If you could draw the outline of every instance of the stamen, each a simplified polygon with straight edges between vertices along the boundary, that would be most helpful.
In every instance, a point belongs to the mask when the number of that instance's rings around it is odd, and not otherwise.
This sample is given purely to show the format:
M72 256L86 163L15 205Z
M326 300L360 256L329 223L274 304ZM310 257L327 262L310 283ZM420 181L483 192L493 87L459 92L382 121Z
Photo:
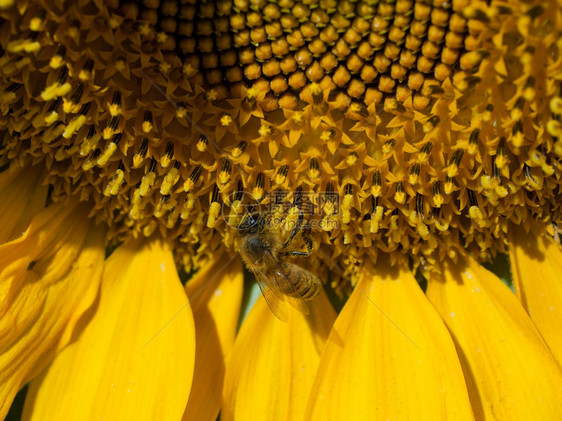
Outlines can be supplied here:
M172 168L170 168L163 180L160 190L160 195L169 195L172 188L179 179L180 175L179 173L180 163L179 161L174 161Z
M148 110L145 110L144 113L142 127L142 131L145 133L149 133L152 131L153 127L153 123L152 112Z
M439 180L432 185L432 194L433 204L434 208L441 208L444 202L444 199L441 193L441 188Z
M104 196L108 197L109 196L114 196L118 194L120 190L124 180L124 165L120 161L119 166L110 182L109 182L104 190Z
M264 196L265 192L264 188L265 186L265 178L263 173L258 173L255 184L252 194L255 199L259 201Z
M164 154L160 159L160 164L163 168L167 168L170 164L173 158L174 152L174 144L170 141L168 141L165 148Z
M449 166L447 168L447 175L450 179L451 178L455 177L458 173L460 163L462 159L464 153L464 149L460 148L456 150L455 150L449 162Z
M316 157L312 157L310 160L308 173L310 178L312 179L319 178L321 174L319 167L318 159Z
M133 158L133 168L139 168L146 157L148 150L148 142L149 144L148 138L144 137L141 141L136 153Z
M203 152L207 149L208 141L207 137L204 135L200 135L196 145L197 149L199 152Z
M207 221L207 228L214 228L220 211L219 194L219 189L217 185L215 185L211 198L210 202L209 215Z
M156 177L155 168L156 170L156 160L152 157L151 163L146 174L142 178L139 189L139 197L146 197L154 185Z
M232 169L232 164L230 159L229 158L225 158L220 172L218 177L220 185L221 184L226 184L230 180Z
M395 191L394 198L398 204L404 204L406 201L407 196L404 190L404 188L403 184L400 180L399 182L395 184Z
M119 133L114 136L112 140L107 146L105 150L102 155L98 158L97 163L98 166L103 167L106 165L109 160L113 155L117 149L117 147L122 137L122 133Z
M203 170L203 169L202 165L198 164L200 165L195 166L191 172L188 179L186 181L183 186L185 192L190 192L193 188L197 182Z

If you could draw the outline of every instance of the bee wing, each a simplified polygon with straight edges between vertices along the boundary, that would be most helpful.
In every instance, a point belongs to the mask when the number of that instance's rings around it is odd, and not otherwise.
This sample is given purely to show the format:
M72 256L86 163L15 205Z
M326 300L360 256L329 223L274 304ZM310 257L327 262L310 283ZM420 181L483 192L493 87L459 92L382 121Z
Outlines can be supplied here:
M301 296L294 286L294 282L298 282L297 279L292 280L290 274L296 272L291 269L291 264L287 263L280 264L271 253L269 253L269 257L272 261L272 266L273 270L269 271L273 274L269 276L270 281L274 284L277 290L282 291L287 291L288 293L283 294L289 304L306 316L310 313L307 303Z
M286 305L284 298L284 296L278 289L272 288L268 285L268 282L271 282L271 277L267 277L260 271L255 272L256 280L259 286L263 296L270 309L275 316L280 320L284 322L288 321Z
M309 315L310 311L309 307L307 303L304 299L300 298L292 297L287 297L288 301L292 307L296 309L304 315Z

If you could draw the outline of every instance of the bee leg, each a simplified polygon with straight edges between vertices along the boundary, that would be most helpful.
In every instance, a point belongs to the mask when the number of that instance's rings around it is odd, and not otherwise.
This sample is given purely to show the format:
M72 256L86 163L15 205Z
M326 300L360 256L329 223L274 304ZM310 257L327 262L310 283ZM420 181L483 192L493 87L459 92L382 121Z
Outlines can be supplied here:
M284 244L282 248L284 249L288 247L291 243L294 238L300 230L302 226L303 222L303 215L302 210L299 214L299 217L296 225L291 234L287 240Z
M260 218L260 220L258 226L258 232L262 232L263 228L265 224L265 220L264 218Z
M302 237L305 243L307 250L307 251L309 254L311 253L313 248L313 244L312 239L307 235L309 234L304 234L307 232L303 230Z
M281 252L280 255L283 256L308 256L310 255L310 251L291 251L289 252Z

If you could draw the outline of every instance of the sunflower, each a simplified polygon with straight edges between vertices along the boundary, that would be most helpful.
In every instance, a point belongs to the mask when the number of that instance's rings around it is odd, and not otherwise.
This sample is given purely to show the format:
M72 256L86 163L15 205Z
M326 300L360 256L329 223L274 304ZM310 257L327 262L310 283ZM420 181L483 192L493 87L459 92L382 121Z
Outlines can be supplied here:
M19 389L26 388L22 419L123 419L216 420L317 419L557 419L562 412L562 256L559 226L562 220L562 2L554 1L282 0L0 1L0 8L0 388L0 418L6 417ZM274 231L301 256L281 258L319 277L324 288L299 310L288 305L286 321L277 319L261 295L252 307L255 286L239 255L244 221L256 214L278 221ZM510 286L499 279L501 261L509 266Z

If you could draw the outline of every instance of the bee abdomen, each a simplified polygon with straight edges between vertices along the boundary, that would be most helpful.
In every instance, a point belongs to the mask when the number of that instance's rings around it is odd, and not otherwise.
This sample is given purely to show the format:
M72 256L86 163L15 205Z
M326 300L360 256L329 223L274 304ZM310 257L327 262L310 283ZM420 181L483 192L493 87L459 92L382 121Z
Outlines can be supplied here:
M313 298L318 294L319 290L319 281L311 277L307 276L306 278L295 287L300 296L305 300L309 300Z
M291 278L294 280L293 285L294 289L290 295L295 295L296 291L296 298L301 298L305 300L310 300L314 298L319 292L320 286L320 281L313 275L305 272L304 269L299 268L300 273L298 277L294 276Z

